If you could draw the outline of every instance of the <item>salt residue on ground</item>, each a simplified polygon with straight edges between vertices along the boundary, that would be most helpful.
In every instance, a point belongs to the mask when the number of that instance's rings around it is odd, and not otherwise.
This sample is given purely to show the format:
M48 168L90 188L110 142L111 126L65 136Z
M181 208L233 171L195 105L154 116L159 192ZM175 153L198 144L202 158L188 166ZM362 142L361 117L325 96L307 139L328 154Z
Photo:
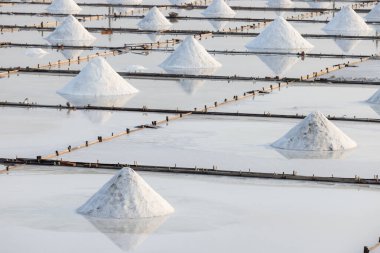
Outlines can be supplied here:
M82 214L102 218L130 219L143 218L148 218L167 215L174 212L174 208L163 198L148 185L135 171L130 168L123 168L112 178L81 207L77 211Z
M25 55L29 56L30 57L41 58L46 55L49 54L48 52L40 48L29 48L25 51Z
M366 16L365 19L368 21L380 21L380 5L379 3L373 8L372 9Z
M232 10L228 4L223 0L213 0L213 1L202 13L204 16L209 17L222 17L220 18L226 17L224 18L232 17L236 15L236 12Z
M151 30L156 31L165 30L171 27L172 25L168 19L161 13L159 9L155 6L156 7L151 8L144 18L139 22L138 23L139 28L146 30Z
M70 15L64 19L64 20L46 39L52 44L74 45L81 44L85 45L90 44L97 38L90 34L76 18Z
M189 69L213 69L221 67L221 63L214 59L206 50L192 35L188 36L164 62L160 64L160 68L161 67L166 70Z
M78 14L81 10L81 8L76 4L74 0L53 0L51 4L48 6L47 11L48 13L65 14Z
M351 149L357 146L357 144L332 123L320 112L313 112L304 119L281 138L272 144L273 147L282 149L306 151L330 151Z
M348 5L341 8L341 9L334 17L323 29L327 31L338 33L357 33L369 31L372 29L365 23L364 19L353 10L350 5Z
M278 50L282 51L305 50L313 48L313 45L303 38L299 32L289 23L282 17L279 17L271 23L266 29L262 31L259 35L246 45L247 49L258 51L269 51Z
M65 87L58 91L59 94L75 95L80 96L112 96L132 94L139 91L131 85L124 79L109 65L105 59L101 57L98 57L91 60L82 70L79 74L68 83Z

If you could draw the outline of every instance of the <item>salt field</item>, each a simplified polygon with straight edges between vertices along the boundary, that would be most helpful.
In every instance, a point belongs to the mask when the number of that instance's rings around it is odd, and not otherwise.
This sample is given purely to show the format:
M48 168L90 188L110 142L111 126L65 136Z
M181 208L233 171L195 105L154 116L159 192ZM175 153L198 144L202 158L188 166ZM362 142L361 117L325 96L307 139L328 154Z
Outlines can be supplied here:
M380 5L377 1L236 0L68 0L38 1L1 0L0 9L0 251L5 253L78 252L286 252L376 253L380 251L380 225L375 217L380 208L377 199L380 193L379 171L380 105L379 43Z

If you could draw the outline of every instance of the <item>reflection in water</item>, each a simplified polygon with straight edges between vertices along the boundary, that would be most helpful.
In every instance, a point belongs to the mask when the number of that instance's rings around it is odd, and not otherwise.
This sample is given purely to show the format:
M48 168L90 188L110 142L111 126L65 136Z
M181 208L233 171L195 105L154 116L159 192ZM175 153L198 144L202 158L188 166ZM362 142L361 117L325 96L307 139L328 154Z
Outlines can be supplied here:
M147 33L148 38L153 42L155 42L159 41L162 36L163 35L161 35L158 33L149 33L148 35Z
M111 96L79 96L63 94L58 94L67 100L71 105L78 106L85 106L90 105L94 106L117 107L123 107L131 99L136 95L134 94L127 95ZM112 111L98 110L85 110L81 112L92 122L98 124L103 124L107 122L111 118L113 113Z
M262 62L264 62L266 66L268 66L271 70L276 76L282 76L286 73L297 63L298 63L301 58L296 56L282 55L271 55L259 54L258 56Z
M97 229L102 233L106 235L111 241L121 249L126 252L131 251L137 248L146 238L160 227L166 220L169 216L163 216L151 218L133 219L104 219L85 216L88 221Z
M188 94L192 95L196 93L203 85L205 81L204 79L192 79L186 78L188 79L183 78L185 79L180 79L179 82L180 83L183 90ZM209 68L207 69L169 69L165 71L169 73L170 74L178 74L197 75L211 75L215 73L218 68Z
M288 159L341 159L345 157L347 157L348 154L352 152L352 149L347 150L327 151L305 151L291 150L281 149L275 148L275 150L283 156Z
M380 114L380 104L368 103L372 110L375 111L379 116Z
M223 21L213 20L209 20L209 22L213 27L214 31L220 31L224 29L229 22L230 21Z
M205 81L206 80L196 79L181 79L179 81L183 90L188 94L193 95L201 89Z
M267 6L271 8L290 8L293 4L294 3L290 0L268 0ZM285 12L283 11L275 11L276 15L279 16L284 16Z
M74 59L80 56L83 51L83 50L68 49L64 49L60 51L63 56L67 59Z
M354 39L335 39L335 42L338 46L343 52L347 53L353 50L361 41L362 40ZM325 32L329 35L334 35L353 36L365 36L370 34L371 32L371 30L359 31L339 31L325 30Z
M325 9L332 8L333 4L332 2L324 2L316 1L312 1L308 3L311 8L318 8Z

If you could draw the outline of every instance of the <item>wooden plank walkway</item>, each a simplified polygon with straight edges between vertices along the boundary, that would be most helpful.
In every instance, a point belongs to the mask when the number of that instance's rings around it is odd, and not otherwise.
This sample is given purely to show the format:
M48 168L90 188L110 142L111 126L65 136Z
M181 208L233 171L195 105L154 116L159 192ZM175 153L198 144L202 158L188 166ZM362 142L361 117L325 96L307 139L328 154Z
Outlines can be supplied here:
M58 160L44 159L40 157L34 158L18 158L14 159L6 158L0 158L0 164L4 164L6 166L23 165L32 166L48 166L73 167L99 169L109 169L118 170L124 167L129 167L137 171L177 174L186 174L210 176L237 177L244 178L270 179L279 180L303 181L325 183L361 185L380 185L378 175L374 175L374 179L355 177L351 178L330 176L330 177L299 175L294 170L292 174L284 173L278 173L258 172L251 170L218 170L215 165L213 169L208 168L194 167L194 168L174 166L141 165L136 163L132 164L128 164L116 163L112 164L108 163L92 163L76 161Z
M156 113L173 114L188 114L204 116L216 116L239 117L267 118L282 119L304 119L307 115L297 114L290 115L288 114L275 114L267 112L265 113L253 113L231 112L221 112L198 110L195 109L193 110L166 109L150 108L146 106L142 107L126 107L104 106L88 105L84 106L66 105L39 104L35 103L11 102L6 102L0 101L0 107L23 108L29 109L32 108L39 108L59 110L67 110L102 111L108 111L131 112ZM380 118L369 118L349 117L345 117L330 115L325 115L329 120L336 121L355 122L376 123L380 123ZM262 95L261 90L254 90L249 93L255 93L255 95ZM218 105L219 104L216 100L214 104Z

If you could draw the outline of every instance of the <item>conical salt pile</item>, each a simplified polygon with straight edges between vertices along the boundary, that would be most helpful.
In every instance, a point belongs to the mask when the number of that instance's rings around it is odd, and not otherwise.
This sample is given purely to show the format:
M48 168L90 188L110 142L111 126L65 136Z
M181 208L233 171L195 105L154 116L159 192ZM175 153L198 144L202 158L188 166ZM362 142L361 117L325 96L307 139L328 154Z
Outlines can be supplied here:
M147 30L151 30L155 31L164 30L170 28L172 25L168 19L163 15L157 7L153 7L138 24L138 26L142 29Z
M139 91L131 85L124 79L109 65L105 59L101 57L97 57L89 62L76 77L71 80L65 87L58 91L59 94L75 95L80 96L112 96L132 94Z
M221 66L221 64L213 58L199 42L192 37L194 36L188 36L176 49L160 66L166 70L195 69L212 69L217 68Z
M88 32L76 18L70 15L64 19L64 20L46 39L52 44L75 45L80 44L87 45L93 42L96 38Z
M380 3L379 3L366 15L365 19L368 21L380 21Z
M225 18L232 17L236 15L236 12L232 10L228 4L223 0L213 0L213 2L207 7L205 11L202 12L203 15L207 17L216 17Z
M81 10L81 8L76 4L74 0L53 0L51 4L49 5L47 9L48 13L65 14L78 14Z
M130 168L123 168L112 178L81 207L77 211L82 214L102 218L115 218L119 219L130 218L147 218L166 215L174 212L174 208L156 192L134 171Z
M380 104L380 89L376 91L367 101L368 103L379 104Z
M332 123L320 112L314 112L310 114L281 138L272 144L273 147L283 149L306 151L330 151L350 149L356 147L356 143L346 135Z
M303 38L299 32L290 24L282 17L279 17L271 23L266 29L262 31L259 35L246 45L247 48L252 50L263 51L283 50L287 51L300 50L305 50L313 48L313 45Z
M335 16L323 29L327 31L332 31L340 33L362 32L371 30L371 28L365 23L364 19L360 16L348 5L341 8L341 9Z

